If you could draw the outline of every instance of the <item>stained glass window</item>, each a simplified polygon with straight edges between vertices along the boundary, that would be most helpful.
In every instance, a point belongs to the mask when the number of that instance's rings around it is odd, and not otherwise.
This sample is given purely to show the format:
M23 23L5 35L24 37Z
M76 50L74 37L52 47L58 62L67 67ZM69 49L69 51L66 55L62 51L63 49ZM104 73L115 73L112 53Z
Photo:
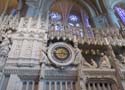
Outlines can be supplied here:
M85 26L88 28L92 27L91 26L89 22L89 17L87 16L84 17L85 21Z
M88 36L89 38L93 37L93 33L91 29L91 26L89 20L89 16L84 16L84 21L85 27L87 31Z
M80 24L80 20L78 16L73 14L70 14L68 18L69 24L69 25L79 27L80 26L79 22Z
M63 27L62 26L57 24L56 26L55 24L55 31L61 31Z
M124 9L120 7L116 6L115 9L116 12L122 21L125 26L125 9Z
M61 14L60 14L57 12L51 12L50 15L49 15L51 20L53 21L57 21L61 20L62 17Z

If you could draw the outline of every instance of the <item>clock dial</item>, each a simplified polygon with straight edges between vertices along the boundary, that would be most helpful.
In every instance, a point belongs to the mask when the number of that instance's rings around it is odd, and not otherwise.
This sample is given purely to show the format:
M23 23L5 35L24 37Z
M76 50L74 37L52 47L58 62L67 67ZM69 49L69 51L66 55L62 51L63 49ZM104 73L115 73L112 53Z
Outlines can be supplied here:
M69 52L66 48L62 47L58 47L56 48L55 49L54 54L56 58L59 58L57 59L64 61L62 60L66 60L69 56Z
M62 42L57 42L59 43L56 43L50 46L48 50L48 57L49 57L51 62L56 65L59 66L65 66L71 64L73 62L74 58L75 57L74 52L72 48L73 47L67 44Z

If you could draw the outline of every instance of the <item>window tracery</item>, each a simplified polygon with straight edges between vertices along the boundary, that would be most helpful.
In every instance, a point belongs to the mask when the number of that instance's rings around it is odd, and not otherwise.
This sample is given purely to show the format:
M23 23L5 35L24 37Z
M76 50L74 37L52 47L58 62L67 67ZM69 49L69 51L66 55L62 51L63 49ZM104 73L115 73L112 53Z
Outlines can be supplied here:
M62 17L60 13L56 12L51 12L49 16L50 16L50 20L55 21L60 21Z
M70 14L68 18L68 22L70 26L79 27L80 27L80 18L76 15L74 14Z
M51 24L51 28L53 28L53 30L57 31L61 31L63 29L63 25L62 27L61 21L62 17L60 13L56 12L51 12L49 15L50 22Z

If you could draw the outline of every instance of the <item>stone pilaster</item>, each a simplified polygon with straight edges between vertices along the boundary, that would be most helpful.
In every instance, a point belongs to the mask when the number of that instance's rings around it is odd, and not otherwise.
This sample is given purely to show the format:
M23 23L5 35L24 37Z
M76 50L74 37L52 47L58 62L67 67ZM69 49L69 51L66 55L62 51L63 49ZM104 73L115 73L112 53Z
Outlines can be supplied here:
M42 79L40 79L39 84L38 90L44 90L44 83Z

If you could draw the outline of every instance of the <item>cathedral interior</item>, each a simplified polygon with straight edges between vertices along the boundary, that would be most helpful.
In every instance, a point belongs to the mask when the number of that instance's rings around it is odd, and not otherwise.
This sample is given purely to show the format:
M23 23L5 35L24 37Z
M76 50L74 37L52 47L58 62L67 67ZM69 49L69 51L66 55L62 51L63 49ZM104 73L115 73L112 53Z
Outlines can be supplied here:
M125 90L125 33L125 0L0 0L0 90Z

